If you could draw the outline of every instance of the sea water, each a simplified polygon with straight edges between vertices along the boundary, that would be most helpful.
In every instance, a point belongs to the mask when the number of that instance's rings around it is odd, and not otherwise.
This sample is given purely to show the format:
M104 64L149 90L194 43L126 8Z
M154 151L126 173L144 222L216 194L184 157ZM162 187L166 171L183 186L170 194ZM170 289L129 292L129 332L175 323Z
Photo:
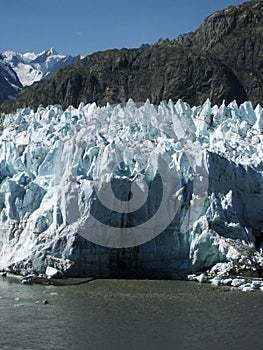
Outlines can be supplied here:
M194 282L163 280L106 280L98 279L85 284L69 286L21 285L18 279L0 277L0 350L17 349L21 350L68 349L109 350L114 349L141 350L139 349L165 350L212 349L216 350L235 349L241 350L250 348L263 349L263 292L259 291L247 293L236 291L231 291L230 287L216 287L209 284L201 284Z

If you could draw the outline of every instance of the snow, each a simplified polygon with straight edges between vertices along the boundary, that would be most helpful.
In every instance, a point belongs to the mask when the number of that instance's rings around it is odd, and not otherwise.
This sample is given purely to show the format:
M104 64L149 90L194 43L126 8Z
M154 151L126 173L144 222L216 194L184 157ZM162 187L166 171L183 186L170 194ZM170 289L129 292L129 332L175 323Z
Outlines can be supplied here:
M38 56L39 55L33 52L27 52L23 54L22 54L24 61L28 63L31 61L35 60Z
M40 69L36 68L32 68L32 65L30 64L26 64L22 62L20 63L18 63L16 67L13 67L13 68L16 72L23 86L29 86L34 82L42 80L43 74Z
M234 102L213 107L208 99L202 106L192 107L182 101L163 103L156 107L148 101L140 108L130 99L124 107L107 105L99 108L95 103L85 105L81 103L77 108L70 106L64 111L60 105L41 107L34 113L30 108L18 110L16 114L6 115L0 140L0 226L1 230L0 251L0 268L45 274L47 267L59 270L62 274L112 276L121 273L120 266L129 266L125 273L171 277L181 277L211 268L219 276L211 282L216 285L223 284L221 275L230 269L247 268L255 269L262 266L262 257L255 247L256 237L260 238L262 228L263 191L262 144L262 106L253 107L249 101L239 106ZM206 276L199 273L197 280L204 283ZM224 283L237 287L235 279Z
M29 52L23 54L12 51L5 51L2 55L5 62L9 64L16 73L23 87L32 85L33 83L41 80L50 74L52 70L57 64L61 64L61 67L65 65L65 61L69 60L69 62L72 57L60 54L52 48L46 51L42 51L42 52L38 54Z

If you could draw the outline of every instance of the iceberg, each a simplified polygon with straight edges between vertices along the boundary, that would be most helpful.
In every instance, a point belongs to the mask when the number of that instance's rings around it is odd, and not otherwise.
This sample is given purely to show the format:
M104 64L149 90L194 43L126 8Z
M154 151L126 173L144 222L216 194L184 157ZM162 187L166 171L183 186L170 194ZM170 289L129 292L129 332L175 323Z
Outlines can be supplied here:
M77 109L70 105L65 111L58 105L38 108L35 112L28 107L4 116L0 141L0 268L10 270L16 273L44 274L49 268L69 276L185 278L189 274L207 270L222 264L235 269L258 269L262 267L263 195L262 135L263 127L263 108L259 105L254 109L250 101L238 106L234 100L230 105L212 106L208 99L203 105L192 107L182 100L165 102L156 107L148 100L139 108L131 98L124 107L107 105L100 107L93 103L85 105L81 102Z

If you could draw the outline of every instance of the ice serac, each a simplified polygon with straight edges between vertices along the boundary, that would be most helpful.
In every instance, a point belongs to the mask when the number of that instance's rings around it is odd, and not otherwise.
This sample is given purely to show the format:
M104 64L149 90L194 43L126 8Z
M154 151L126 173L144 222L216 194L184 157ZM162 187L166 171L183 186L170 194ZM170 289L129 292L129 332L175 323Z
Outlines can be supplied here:
M262 123L263 108L259 105L254 109L249 101L239 106L234 101L228 105L212 106L208 99L202 106L192 107L180 100L175 104L171 101L161 103L157 108L148 101L140 108L130 99L124 107L107 105L99 108L95 103L86 105L81 103L78 108L70 107L64 111L60 105L39 108L35 113L29 108L20 110L15 114L5 116L0 141L0 231L0 268L8 268L14 271L44 273L49 267L70 276L121 276L183 278L186 274L211 268L218 263L226 263L233 268L259 268L263 265L260 253L263 227L262 212L263 208Z

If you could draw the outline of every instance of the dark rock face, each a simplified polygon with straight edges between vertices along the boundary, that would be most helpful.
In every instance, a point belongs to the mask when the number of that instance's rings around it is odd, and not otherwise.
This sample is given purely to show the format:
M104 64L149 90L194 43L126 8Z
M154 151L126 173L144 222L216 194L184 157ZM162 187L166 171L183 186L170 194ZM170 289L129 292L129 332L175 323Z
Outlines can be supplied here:
M68 66L69 65L73 64L80 60L80 55L73 57L69 55L62 59L51 69L51 71L45 74L42 79L43 80L51 79L53 77L57 74L59 70L64 68Z
M251 100L254 104L263 102L263 0L253 0L242 5L229 8L209 16L195 33L188 35L183 35L172 41L162 40L147 48L114 50L96 53L62 70L52 80L37 83L21 92L14 101L4 103L0 108L1 111L8 112L28 105L35 109L39 104L49 105L58 103L65 107L71 104L76 106L82 101L86 103L96 101L100 106L108 102L113 104L125 102L131 97L138 102L144 101L148 98L156 104L163 100L171 99L176 100L181 98L193 105L201 104L208 98L214 103L221 104L224 98L228 103L235 98L239 104L245 100Z
M193 38L194 45L201 47L204 52L218 58L230 68L238 78L246 92L247 98L255 103L263 101L262 95L263 93L263 48L262 44L263 40L263 0L255 0L244 3L242 6L230 7L223 11L217 12L207 18L196 32Z
M7 98L14 98L18 91L22 89L22 86L16 74L10 66L3 62L1 55L0 56L0 103L6 99Z

